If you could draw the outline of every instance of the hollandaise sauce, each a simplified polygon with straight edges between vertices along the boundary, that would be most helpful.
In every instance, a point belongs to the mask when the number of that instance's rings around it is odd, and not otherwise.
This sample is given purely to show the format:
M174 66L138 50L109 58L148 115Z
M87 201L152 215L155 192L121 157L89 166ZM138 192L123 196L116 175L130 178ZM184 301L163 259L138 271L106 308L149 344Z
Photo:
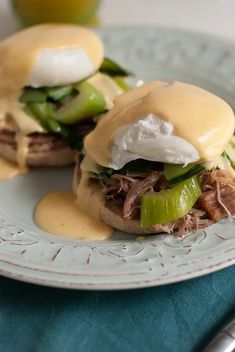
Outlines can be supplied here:
M12 95L18 94L20 89L27 85L30 75L38 57L38 54L43 50L63 48L81 48L85 47L87 52L95 67L101 63L103 56L103 49L96 37L93 33L85 28L73 25L58 25L48 24L33 27L20 32L2 42L0 46L0 57L4 64L1 68L0 75L0 93L9 93ZM7 82L3 79L4 77L8 78Z
M173 126L175 135L184 139L193 145L199 153L200 161L205 161L214 159L223 152L233 133L234 129L234 115L232 109L224 100L201 88L188 84L180 82L174 82L170 84L162 82L153 82L131 90L116 98L114 107L100 122L97 127L85 140L85 148L87 153L99 164L103 166L109 166L111 160L113 141L117 129L134 122L151 114L152 114L165 121L170 122Z
M26 173L27 171L27 169L21 168L17 165L1 157L0 158L0 180L5 180L10 179L20 174Z
M79 203L83 203L83 198L76 201L72 193L66 192L57 192L53 193L50 193L38 203L35 212L35 222L41 229L50 233L63 236L85 240L103 240L108 238L112 235L113 229L109 226L103 223L101 220L91 217L79 208Z
M28 152L28 137L24 135L19 133L18 135L17 133L15 138L17 145L16 158L18 166L23 169L26 168L26 159Z

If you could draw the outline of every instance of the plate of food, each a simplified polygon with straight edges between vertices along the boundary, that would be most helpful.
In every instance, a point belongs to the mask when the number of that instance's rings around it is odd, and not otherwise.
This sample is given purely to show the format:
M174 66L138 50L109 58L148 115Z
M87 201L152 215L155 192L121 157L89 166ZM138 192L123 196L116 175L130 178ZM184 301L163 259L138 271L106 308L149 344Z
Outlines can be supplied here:
M235 83L234 77L235 45L216 38L179 30L155 28L103 28L93 31L73 25L40 25L17 33L0 44L1 69L0 89L1 93L0 116L0 268L1 275L36 284L77 289L126 289L161 285L197 277L226 267L235 263L235 226L233 220L235 209L235 170L234 105Z

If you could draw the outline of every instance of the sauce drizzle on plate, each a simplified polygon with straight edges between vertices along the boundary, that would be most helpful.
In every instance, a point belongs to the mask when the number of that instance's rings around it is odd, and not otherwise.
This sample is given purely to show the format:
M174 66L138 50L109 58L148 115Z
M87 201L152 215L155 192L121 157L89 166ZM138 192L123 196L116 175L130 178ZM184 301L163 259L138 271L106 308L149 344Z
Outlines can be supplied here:
M108 238L112 235L113 229L99 220L91 217L80 210L72 193L68 192L53 192L45 196L38 204L35 210L35 214L34 215L36 224L43 230L50 233L63 236L85 240L103 240Z

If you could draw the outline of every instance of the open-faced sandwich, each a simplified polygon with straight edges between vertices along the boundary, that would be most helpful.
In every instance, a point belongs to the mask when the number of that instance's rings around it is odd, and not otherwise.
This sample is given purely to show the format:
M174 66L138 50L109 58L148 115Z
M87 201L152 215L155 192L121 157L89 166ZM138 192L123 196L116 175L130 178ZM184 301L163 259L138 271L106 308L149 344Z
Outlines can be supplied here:
M235 211L235 173L233 167L235 160L235 146L233 138L234 126L234 115L232 109L225 101L209 92L196 86L180 82L167 83L163 82L153 82L131 90L116 98L114 106L85 139L86 156L77 167L75 181L75 191L80 207L94 216L99 217L106 223L120 230L133 233L169 233L173 232L184 233L206 227L225 217L230 217Z
M82 137L95 126L94 118L111 108L114 97L126 90L126 83L119 77L127 75L125 71L118 65L108 59L104 59L103 43L96 34L88 29L73 25L60 25L46 24L29 28L17 33L0 44L0 154L9 160L18 162L19 166L32 165L63 165L71 163L75 157L71 148L80 149L82 144Z

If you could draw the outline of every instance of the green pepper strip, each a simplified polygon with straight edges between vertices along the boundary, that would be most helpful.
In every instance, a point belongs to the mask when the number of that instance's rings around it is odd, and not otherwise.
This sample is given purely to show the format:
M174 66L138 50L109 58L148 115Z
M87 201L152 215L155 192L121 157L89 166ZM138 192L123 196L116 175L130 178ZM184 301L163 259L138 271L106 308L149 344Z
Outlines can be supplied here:
M188 165L184 167L183 165L175 164L164 164L164 173L168 181L168 185L170 188L173 187L180 182L185 180L201 172L205 169L202 165L198 164L188 164Z
M151 226L155 224L166 224L170 222L178 219L184 216L193 206L196 202L199 196L202 194L198 178L197 176L194 176L178 184L178 185L171 189L164 190L159 192L151 193L146 194L141 197L140 226L143 227L147 227Z
M21 103L31 103L36 102L41 103L46 102L47 98L47 97L46 93L39 89L36 89L27 87L25 88L24 88L19 99Z
M53 104L49 103L33 103L29 104L25 104L24 111L38 122L43 128L49 132L57 133L64 139L71 148L79 150L83 149L83 143L81 137L77 136L72 130L62 123L57 121L50 117L51 112L54 108Z
M84 81L76 85L76 89L78 90L79 94L70 101L58 109L52 112L51 117L56 120L63 123L68 125L73 124L77 122L83 118L97 115L105 111L106 105L104 98L101 92L89 83Z
M116 76L118 77L113 77L113 79L120 88L124 91L126 91L130 89L131 87L122 77Z
M103 62L99 70L100 72L105 73L111 76L127 76L134 75L129 71L128 71L123 68L118 64L114 61L108 58L104 58Z
M74 91L74 87L71 85L66 85L68 86L54 87L46 87L44 88L47 94L47 96L55 101L63 101L64 98L72 95L73 91Z

